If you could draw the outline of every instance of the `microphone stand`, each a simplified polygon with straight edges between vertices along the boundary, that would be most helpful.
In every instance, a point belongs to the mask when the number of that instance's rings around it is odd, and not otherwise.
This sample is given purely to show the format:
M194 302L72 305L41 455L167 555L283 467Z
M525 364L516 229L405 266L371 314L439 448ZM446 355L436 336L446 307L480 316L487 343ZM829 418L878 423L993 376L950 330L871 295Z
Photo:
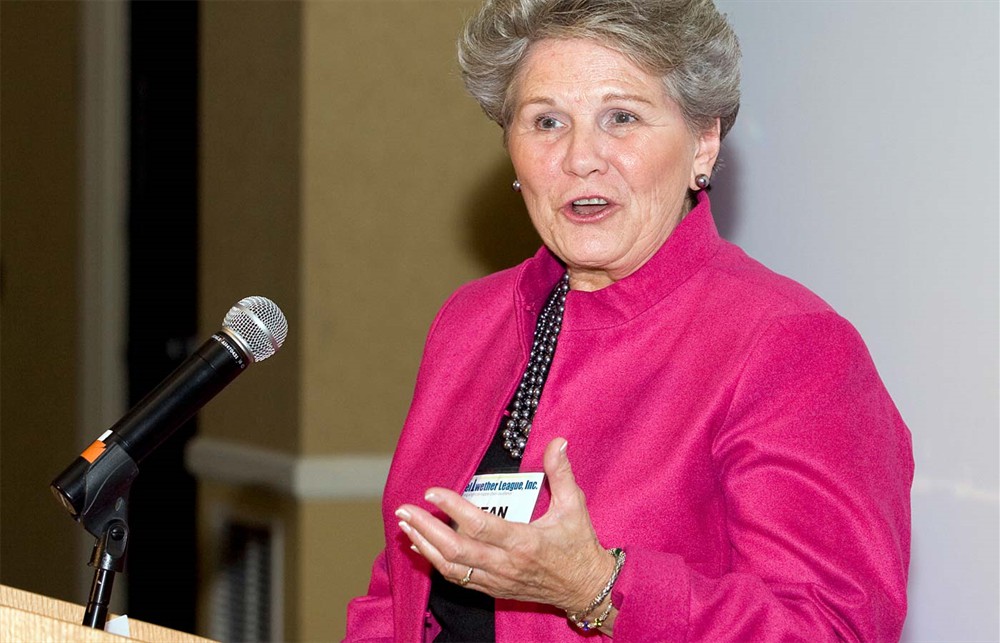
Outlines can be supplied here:
M52 482L51 488L56 497L70 513L96 539L89 566L96 568L82 624L95 629L103 629L107 618L115 574L124 572L129 538L128 505L131 485L138 473L138 466L119 443L110 443L91 461L80 456Z
M92 584L82 624L95 629L103 629L107 619L115 572L124 572L126 550L128 539L128 524L121 520L116 520L109 523L95 544L89 565L95 568Z

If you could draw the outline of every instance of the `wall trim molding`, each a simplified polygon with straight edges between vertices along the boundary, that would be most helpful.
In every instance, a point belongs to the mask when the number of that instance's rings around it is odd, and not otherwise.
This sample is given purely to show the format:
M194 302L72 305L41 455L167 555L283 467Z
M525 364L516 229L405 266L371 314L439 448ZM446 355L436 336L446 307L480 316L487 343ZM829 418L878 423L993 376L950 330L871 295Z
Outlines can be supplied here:
M296 498L310 500L377 500L381 498L391 461L391 455L357 454L303 456L212 438L197 436L186 445L185 463L188 470L198 479L238 486L262 487Z

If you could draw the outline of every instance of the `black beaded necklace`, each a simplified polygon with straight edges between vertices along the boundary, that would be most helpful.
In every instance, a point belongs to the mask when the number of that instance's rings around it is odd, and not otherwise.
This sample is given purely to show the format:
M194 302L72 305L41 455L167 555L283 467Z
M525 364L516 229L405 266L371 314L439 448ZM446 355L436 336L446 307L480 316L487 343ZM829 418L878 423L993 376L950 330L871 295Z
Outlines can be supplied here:
M513 459L520 460L523 454L540 397L553 357L565 310L566 295L569 290L569 275L565 274L552 291L537 321L533 339L533 343L525 370L514 397L510 416L503 431L504 447Z

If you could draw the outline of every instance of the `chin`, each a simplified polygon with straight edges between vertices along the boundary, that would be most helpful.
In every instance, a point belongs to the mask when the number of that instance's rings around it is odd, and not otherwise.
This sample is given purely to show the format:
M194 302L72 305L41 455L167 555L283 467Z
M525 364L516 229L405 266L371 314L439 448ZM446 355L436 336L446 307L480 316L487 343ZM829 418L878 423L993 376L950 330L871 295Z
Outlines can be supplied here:
M592 243L582 247L578 246L569 250L564 256L564 261L568 267L589 270L604 270L622 262L626 253L611 244L604 244Z
M610 274L616 272L615 266L621 263L605 257L573 257L565 261L568 271L593 272L604 272Z

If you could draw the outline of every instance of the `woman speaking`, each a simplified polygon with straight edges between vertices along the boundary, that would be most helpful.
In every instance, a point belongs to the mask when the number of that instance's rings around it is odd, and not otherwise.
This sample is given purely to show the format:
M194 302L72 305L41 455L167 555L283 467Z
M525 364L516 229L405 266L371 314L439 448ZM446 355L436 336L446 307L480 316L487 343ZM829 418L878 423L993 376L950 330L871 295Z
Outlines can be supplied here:
M598 632L626 641L887 641L899 639L906 608L912 458L910 438L856 330L817 296L756 262L717 234L706 189L739 106L739 47L734 33L710 0L499 0L486 2L460 37L459 58L467 88L502 131L514 167L513 188L520 192L544 247L522 264L465 285L448 299L430 329L411 407L397 447L383 498L386 545L374 565L368 594L351 602L347 640L528 641L576 640Z

